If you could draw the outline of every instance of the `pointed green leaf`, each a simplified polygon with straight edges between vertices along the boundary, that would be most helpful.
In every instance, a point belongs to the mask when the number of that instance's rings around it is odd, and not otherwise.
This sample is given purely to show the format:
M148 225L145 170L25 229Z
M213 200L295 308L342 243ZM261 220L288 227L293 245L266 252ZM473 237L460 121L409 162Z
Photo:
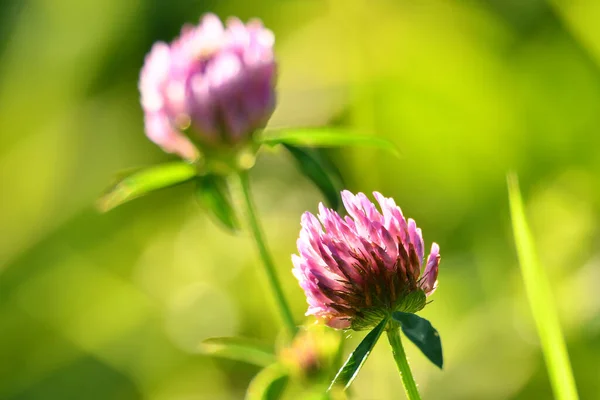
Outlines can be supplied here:
M245 400L276 400L281 398L289 379L286 369L278 364L273 364L260 371L251 381L246 393Z
M330 390L335 386L343 386L346 390L355 378L384 330L387 323L387 319L384 319L370 332L350 355L331 383L331 384L328 390Z
M334 209L338 209L340 202L340 193L342 188L339 186L328 171L327 165L322 161L312 149L307 149L285 144L283 145L295 159L299 168L303 175L313 182L320 190L324 196L329 206Z
M420 317L415 314L397 311L392 313L393 319L399 323L403 332L422 352L428 359L441 369L443 366L443 356L440 336L437 331L428 320Z
M292 129L274 132L265 133L258 139L261 143L272 146L279 144L286 144L296 146L330 147L351 146L363 146L379 148L389 151L395 156L399 156L399 151L393 143L383 138L377 136L358 134L346 129L331 127L324 127L322 128L310 128Z
M97 205L100 210L104 212L108 211L126 202L154 191L173 186L191 180L196 174L195 166L182 161L178 161L149 167L137 170L121 178L113 185L108 188L98 201Z
M238 229L238 222L233 208L231 204L230 196L227 183L224 177L213 175L199 176L196 180L197 185L196 190L196 196L200 204L223 224L227 228L234 231Z
M225 337L219 338L210 338L202 342L199 347L200 351L204 354L227 359L245 362L264 367L274 363L276 359L272 348L260 342L245 338Z

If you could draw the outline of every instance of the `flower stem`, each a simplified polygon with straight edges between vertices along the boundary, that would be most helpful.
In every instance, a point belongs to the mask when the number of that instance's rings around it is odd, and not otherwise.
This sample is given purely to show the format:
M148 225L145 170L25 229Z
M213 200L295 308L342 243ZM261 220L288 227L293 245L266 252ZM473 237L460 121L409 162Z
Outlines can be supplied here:
M409 366L407 358L400 338L399 327L397 324L392 322L388 328L387 333L389 342L392 348L394 358L401 376L406 395L409 400L421 400L416 384Z
M247 171L241 171L237 176L241 193L241 198L244 208L244 215L246 223L252 234L265 270L270 287L273 293L283 321L291 336L294 336L297 330L289 305L286 300L280 283L276 273L274 262L267 248L266 242L259 223L253 201L251 195L249 179Z

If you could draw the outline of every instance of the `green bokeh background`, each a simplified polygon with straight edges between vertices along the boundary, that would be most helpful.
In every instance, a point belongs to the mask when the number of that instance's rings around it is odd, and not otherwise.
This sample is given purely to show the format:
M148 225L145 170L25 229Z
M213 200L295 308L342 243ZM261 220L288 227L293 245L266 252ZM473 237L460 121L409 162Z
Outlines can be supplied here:
M117 170L172 160L144 137L137 82L144 55L155 40L172 40L184 22L195 22L203 12L261 18L276 34L280 67L279 106L271 126L308 126L338 123L392 140L402 150L401 160L377 150L349 149L330 151L352 191L379 191L391 197L422 226L427 246L434 240L442 247L440 287L424 313L442 334L446 369L439 372L409 343L406 348L422 394L425 399L551 399L549 382L518 269L509 220L505 177L508 170L518 171L540 257L551 278L581 399L600 397L600 295L600 231L600 2L593 0L430 0L418 1L398 0L211 0L1 0L0 13L0 398L10 400L41 399L150 399L154 400L239 399L258 368L198 355L198 342L210 336L242 335L273 341L278 333L278 319L249 238L226 234L200 211L187 185L164 191L100 215L92 205ZM322 196L297 171L285 152L263 153L252 175L256 199L284 286L300 323L306 302L290 271L301 212L315 209ZM402 398L402 388L387 344L381 340L354 384L354 398L369 400ZM348 349L364 335L351 334Z

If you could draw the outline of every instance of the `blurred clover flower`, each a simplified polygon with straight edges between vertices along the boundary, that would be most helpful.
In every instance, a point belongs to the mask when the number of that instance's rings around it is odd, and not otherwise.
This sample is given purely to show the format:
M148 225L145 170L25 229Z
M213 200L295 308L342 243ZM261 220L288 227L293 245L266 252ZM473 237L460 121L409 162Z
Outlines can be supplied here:
M338 367L336 363L339 353L342 338L339 334L321 325L313 325L301 328L290 345L282 348L279 352L279 358L282 364L286 366L292 375L303 380L317 381L330 378L334 368Z
M205 14L198 26L184 25L180 36L169 44L161 42L155 44L146 58L139 82L141 101L145 116L146 135L166 152L174 153L190 161L198 159L202 150L211 149L212 153L223 150L237 149L247 144L255 131L264 128L274 110L275 102L276 65L273 52L274 36L259 20L252 20L246 24L235 18L228 19L225 27L215 14Z
M348 191L342 191L343 203L349 215L342 219L336 212L320 204L318 218L308 212L302 216L300 237L297 242L299 255L292 255L294 273L306 295L309 306L307 313L323 319L331 327L339 329L351 328L357 330L371 328L395 311L414 313L425 306L426 298L434 292L437 286L438 267L440 262L439 245L433 243L423 271L424 245L421 231L412 219L405 219L400 209L391 198L386 198L379 193L374 193L382 212L362 193L354 195Z

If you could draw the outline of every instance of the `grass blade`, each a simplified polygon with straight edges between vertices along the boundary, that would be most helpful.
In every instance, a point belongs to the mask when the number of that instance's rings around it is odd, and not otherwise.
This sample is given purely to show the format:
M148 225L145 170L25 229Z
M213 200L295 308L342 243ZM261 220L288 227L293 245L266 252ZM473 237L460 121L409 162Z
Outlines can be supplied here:
M561 400L577 400L578 396L565 342L562 333L552 294L548 276L538 261L532 236L527 223L517 177L515 174L508 174L508 185L509 201L516 247L526 293L537 329L555 398Z

